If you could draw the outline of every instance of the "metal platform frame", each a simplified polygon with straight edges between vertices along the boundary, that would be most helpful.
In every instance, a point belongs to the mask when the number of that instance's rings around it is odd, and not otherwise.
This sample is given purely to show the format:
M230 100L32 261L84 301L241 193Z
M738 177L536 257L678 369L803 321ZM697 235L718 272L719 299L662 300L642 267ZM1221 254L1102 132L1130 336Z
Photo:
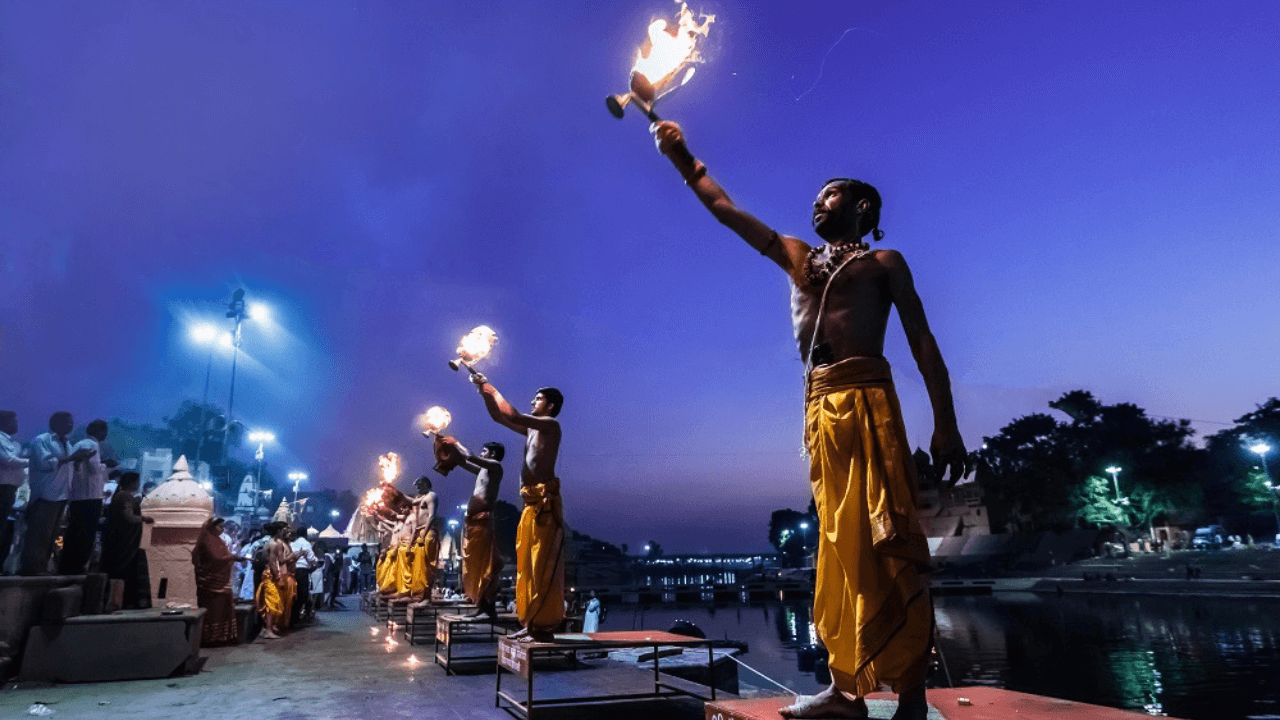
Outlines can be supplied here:
M445 668L446 674L452 674L452 664L457 663L477 663L483 661L497 661L497 639L504 635L506 629L519 629L520 625L517 615L511 614L498 615L491 619L487 616L476 618L450 614L437 614L435 640L435 662ZM493 644L493 654L453 656L453 640L464 638L472 640L486 637Z
M707 653L708 678L714 678L714 641L657 631L592 632L586 636L591 640L578 641L565 639L549 642L523 642L505 637L499 639L496 678L495 707L501 708L504 700L510 706L507 710L531 720L535 717L535 711L546 707L588 703L602 703L642 699L654 699L687 696L706 701L715 701L717 692L713 681L709 688L709 697L661 678L658 649L663 646L690 649L704 648ZM652 647L654 691L650 693L625 693L593 696L541 699L533 698L537 659L560 655L602 651ZM505 671L526 679L524 701L502 690L502 677Z

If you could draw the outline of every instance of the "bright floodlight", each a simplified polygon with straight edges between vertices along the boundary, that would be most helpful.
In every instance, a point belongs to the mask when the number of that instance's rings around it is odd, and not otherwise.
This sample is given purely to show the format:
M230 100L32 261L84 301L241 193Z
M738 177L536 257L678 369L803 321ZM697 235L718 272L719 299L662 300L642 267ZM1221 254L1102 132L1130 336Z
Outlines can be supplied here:
M231 333L223 333L219 338L220 345L224 347L229 348L233 346L233 339Z
M259 321L263 321L269 318L270 314L269 309L265 306L256 302L248 308L249 317L254 320Z
M1123 469L1115 465L1106 467L1106 471L1113 474L1120 472Z
M251 442L258 442L262 443L275 441L275 437L273 433L265 431L255 431L250 433L248 437Z
M201 344L206 344L214 341L217 337L217 329L211 325L205 324L194 326L189 333L194 341Z
M293 471L288 474L287 478L296 482L302 481L308 479L307 473L299 471Z
M1265 443L1256 443L1248 449L1255 453L1264 456L1270 451L1271 447Z
M448 522L449 527L452 528L456 528L459 524L457 520L455 519L450 519Z
M802 530L807 530L809 526L808 522L801 522L798 527Z
M330 513L331 517L336 518L340 517L340 511L336 509L332 509Z

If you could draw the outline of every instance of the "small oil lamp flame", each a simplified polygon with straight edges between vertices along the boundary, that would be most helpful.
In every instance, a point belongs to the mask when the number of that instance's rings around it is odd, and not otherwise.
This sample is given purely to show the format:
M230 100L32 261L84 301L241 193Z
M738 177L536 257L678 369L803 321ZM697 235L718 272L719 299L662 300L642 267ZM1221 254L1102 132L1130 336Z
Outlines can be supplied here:
M394 452L390 452L379 457L378 461L379 469L383 482L388 484L392 483L398 478L401 473L401 465L400 456Z
M451 415L448 410L440 406L433 406L425 411L419 418L420 423L424 429L424 435L439 434L445 430L451 422Z
M405 665L412 668L420 664L421 662L416 655L411 655L405 660Z
M653 109L658 100L688 82L694 74L694 64L704 62L699 47L706 38L716 16L703 14L700 23L684 2L673 25L662 19L655 20L648 26L648 39L638 52L629 78L629 92L606 97L607 108L615 117L621 119L628 104L634 104L652 123L660 120Z
M449 361L449 366L456 371L464 366L472 375L477 374L473 367L477 362L489 356L498 339L494 330L486 325L482 325L473 329L461 339L455 352L458 356L456 359Z

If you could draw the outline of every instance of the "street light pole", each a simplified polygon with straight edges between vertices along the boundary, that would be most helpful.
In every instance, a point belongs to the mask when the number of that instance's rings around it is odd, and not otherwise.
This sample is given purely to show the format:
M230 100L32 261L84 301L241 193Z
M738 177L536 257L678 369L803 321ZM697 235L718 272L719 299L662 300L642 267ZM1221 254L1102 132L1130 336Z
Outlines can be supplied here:
M1106 471L1112 475L1116 499L1118 503L1121 501L1121 496L1118 484L1118 473L1123 469L1113 465L1107 467Z
M241 342L241 327L246 315L246 308L243 289L237 289L234 293L226 316L235 321L235 326L232 336L233 360L232 364L228 410L224 430L221 457L221 462L225 467L227 456L227 446L229 439L230 428L233 421L234 393L238 354ZM229 470L227 470L229 482Z
M1276 489L1272 483L1270 473L1266 461L1266 456L1271 448L1268 444L1260 442L1250 447L1251 451L1259 455L1267 486L1272 495L1273 503L1273 510L1277 525L1277 531L1275 538L1276 543L1280 546L1280 501L1277 500Z

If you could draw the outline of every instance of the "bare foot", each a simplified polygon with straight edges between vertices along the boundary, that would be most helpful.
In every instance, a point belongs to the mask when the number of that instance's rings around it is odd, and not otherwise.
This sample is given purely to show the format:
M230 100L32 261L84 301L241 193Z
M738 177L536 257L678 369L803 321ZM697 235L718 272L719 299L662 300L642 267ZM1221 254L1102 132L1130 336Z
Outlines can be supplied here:
M928 713L928 708L924 685L904 691L900 694L898 700L898 708L891 720L926 720Z
M281 636L274 633L267 632L260 634L260 638L265 640L280 639Z
M826 718L856 720L864 720L869 717L865 702L860 698L851 699L842 693L839 689L832 685L818 694L811 696L799 696L795 704L779 709L779 714L785 718L809 719Z
M519 640L529 636L530 632L528 628L523 628L518 631L507 636L508 638L513 639Z

